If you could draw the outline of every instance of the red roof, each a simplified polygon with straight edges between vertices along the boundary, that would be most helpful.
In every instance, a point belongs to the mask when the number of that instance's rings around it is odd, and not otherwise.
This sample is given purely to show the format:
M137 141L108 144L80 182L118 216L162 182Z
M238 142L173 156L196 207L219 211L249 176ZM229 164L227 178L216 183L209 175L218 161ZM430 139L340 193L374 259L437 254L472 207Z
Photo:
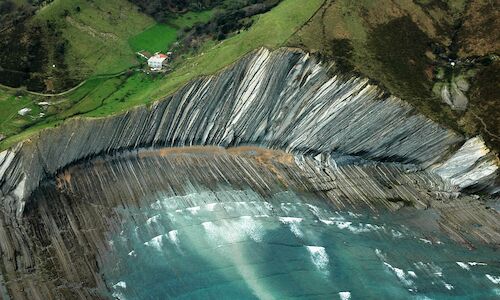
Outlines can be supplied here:
M167 58L167 55L163 54L158 54L157 56L161 58Z

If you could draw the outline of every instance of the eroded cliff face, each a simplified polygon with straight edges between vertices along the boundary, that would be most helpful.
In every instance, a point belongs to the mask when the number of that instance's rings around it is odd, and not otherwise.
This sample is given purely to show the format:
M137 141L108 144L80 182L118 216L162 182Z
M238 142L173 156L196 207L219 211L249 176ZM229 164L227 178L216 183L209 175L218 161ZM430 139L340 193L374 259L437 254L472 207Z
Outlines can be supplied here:
M73 119L54 129L50 129L0 154L0 172L3 206L9 211L22 214L26 199L44 178L52 176L58 171L76 161L105 153L142 147L174 147L196 145L215 145L224 147L251 144L298 154L314 155L321 153L355 156L366 160L395 162L414 165L425 168L438 161L450 152L463 138L415 113L410 106L393 97L387 97L365 79L347 78L339 74L329 77L327 69L308 55L298 51L280 50L272 52L262 48L219 74L193 81L172 96L155 104L150 108L141 107L121 115L100 119ZM479 179L497 171L495 167L484 174L480 174Z
M124 222L145 223L144 217L131 212L152 206L151 201L159 194L169 198L208 190L216 194L226 187L237 190L249 189L266 200L282 190L314 194L340 210L348 208L375 211L394 211L406 206L434 209L439 217L435 225L471 249L477 240L497 248L500 243L500 225L497 211L487 207L474 196L462 192L466 189L496 192L497 162L478 136L464 143L463 137L414 113L411 107L400 100L383 94L365 79L349 78L339 74L330 76L327 69L307 54L293 50L270 51L261 49L218 74L193 81L173 95L149 108L141 107L124 114L100 119L73 119L56 128L46 130L0 154L0 188L1 192L0 243L2 257L0 285L0 293L17 299L80 298L106 298L110 296L100 268L107 260L109 234L118 231ZM236 148L251 144L262 148Z

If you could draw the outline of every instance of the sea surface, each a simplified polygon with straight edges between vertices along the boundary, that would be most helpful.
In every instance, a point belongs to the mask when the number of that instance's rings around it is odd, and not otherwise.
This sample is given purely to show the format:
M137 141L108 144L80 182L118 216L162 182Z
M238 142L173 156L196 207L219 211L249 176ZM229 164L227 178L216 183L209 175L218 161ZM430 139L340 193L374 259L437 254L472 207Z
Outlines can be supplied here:
M435 231L432 212L423 217L410 213L378 213L333 209L323 199L310 195L300 195L286 190L266 198L250 190L234 190L227 188L216 192L198 192L182 196L165 196L160 193L151 199L150 207L122 212L128 215L120 230L110 236L109 243L111 250L102 269L113 296L120 299L500 299L500 254L484 246L471 251Z

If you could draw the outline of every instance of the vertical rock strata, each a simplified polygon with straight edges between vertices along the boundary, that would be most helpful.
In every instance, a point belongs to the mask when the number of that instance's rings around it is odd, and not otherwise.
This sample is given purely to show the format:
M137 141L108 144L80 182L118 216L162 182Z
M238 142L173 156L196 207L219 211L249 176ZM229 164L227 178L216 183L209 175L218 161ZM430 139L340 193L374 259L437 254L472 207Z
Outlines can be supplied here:
M468 187L496 192L497 163L480 138L471 139L460 147L463 137L415 113L411 107L395 97L387 96L366 80L333 74L309 55L293 50L270 51L262 49L247 56L234 65L215 75L194 80L173 95L146 108L140 107L123 114L99 119L72 119L57 128L48 129L0 154L0 298L27 299L96 299L109 297L100 269L111 246L106 235L117 231L124 222L145 223L145 218L136 211L151 204L157 197L194 194L208 191L215 194L226 186L238 190L250 189L265 198L283 190L313 194L324 199L336 209L397 210L404 206L435 209L440 217L439 226L455 239L467 245L479 240L498 248L500 244L500 226L497 212L484 206L474 197L460 192ZM251 144L260 148L236 148Z
M168 147L202 145L232 146L250 144L301 154L336 153L355 156L369 160L398 162L426 167L443 157L449 150L450 146L462 141L460 136L415 113L411 107L398 99L384 94L365 79L347 77L337 74L330 76L327 69L308 55L298 51L282 50L271 52L265 49L261 49L218 74L192 81L171 97L156 103L149 108L141 107L121 115L100 119L73 119L56 128L45 130L36 137L0 154L0 184L3 206L9 211L22 212L25 200L44 178L52 176L59 170L76 161L101 154L124 149L143 147Z
M54 181L45 182L33 193L21 219L0 215L0 242L2 254L1 269L6 289L13 299L105 299L109 296L100 266L105 265L113 245L108 242L110 234L120 232L126 224L140 226L148 222L150 208L173 196L179 197L209 193L219 202L228 201L226 190L250 191L268 200L284 190L298 193L311 193L323 199L335 210L371 211L396 210L409 205L422 208L433 206L441 217L438 225L452 237L468 246L477 239L496 247L500 246L500 226L497 213L484 208L474 198L454 192L452 187L437 175L423 170L408 169L397 164L377 163L361 166L352 165L330 166L309 157L294 157L290 154L262 149L226 150L214 147L151 151L130 152L97 158L71 167L58 175ZM455 210L458 206L475 209L469 213Z

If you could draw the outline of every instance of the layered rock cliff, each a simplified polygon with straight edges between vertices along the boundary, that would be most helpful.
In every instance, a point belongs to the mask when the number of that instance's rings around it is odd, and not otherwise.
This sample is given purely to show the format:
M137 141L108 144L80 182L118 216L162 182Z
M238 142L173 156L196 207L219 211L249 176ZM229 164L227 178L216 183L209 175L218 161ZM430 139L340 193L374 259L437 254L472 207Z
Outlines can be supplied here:
M53 176L60 170L74 162L101 154L127 149L150 147L173 147L197 145L215 145L224 147L251 144L298 154L315 155L322 153L353 157L370 161L395 162L425 168L441 160L464 139L460 136L415 113L411 107L395 97L385 95L367 80L335 74L330 75L329 70L312 57L299 51L281 50L273 52L261 49L216 75L192 81L175 94L147 108L141 107L124 114L101 119L73 119L54 129L45 130L38 135L0 154L0 180L3 205L7 211L22 213L26 200L43 179ZM496 171L496 165L490 162L491 168L483 172L475 173L476 179L468 181L461 180L458 185L462 188L481 182L484 177L491 177ZM481 163L477 159L466 169L460 171L464 174L477 163ZM446 174L446 163L437 174ZM480 158L487 154L480 151Z
M218 74L193 81L173 95L146 108L140 107L123 114L100 119L73 119L56 128L48 129L0 154L0 298L30 299L109 298L109 290L101 269L112 246L108 244L108 233L119 231L123 223L142 224L147 221L140 210L150 207L158 197L184 196L209 191L219 202L228 193L217 193L229 186L233 190L250 190L267 200L283 190L316 195L340 211L346 208L395 211L405 206L435 210L438 217L437 226L456 240L471 248L476 240L497 248L500 244L500 227L498 212L487 207L474 196L462 192L486 191L499 192L495 182L499 166L479 136L468 140L415 113L411 107L395 97L387 96L367 80L343 76L322 65L314 58L300 51L286 49L272 52L262 48ZM260 146L240 148L245 145Z

